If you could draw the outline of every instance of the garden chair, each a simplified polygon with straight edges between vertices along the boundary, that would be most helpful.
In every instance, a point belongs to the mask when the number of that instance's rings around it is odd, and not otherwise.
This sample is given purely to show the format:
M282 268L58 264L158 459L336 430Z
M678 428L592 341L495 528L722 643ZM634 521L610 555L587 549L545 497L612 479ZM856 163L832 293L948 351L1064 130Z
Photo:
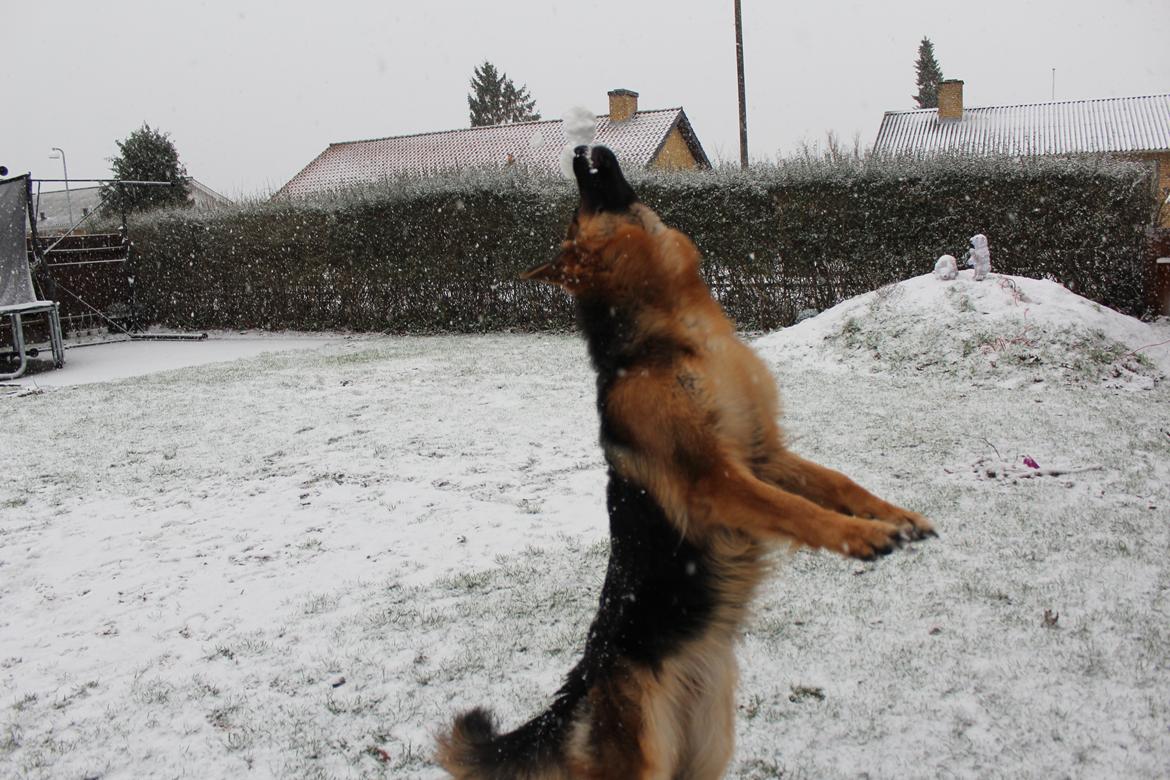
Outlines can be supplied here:
M0 380L19 378L26 372L29 353L24 344L23 317L36 314L45 314L48 320L54 367L61 368L64 363L64 350L58 305L57 301L41 300L35 293L28 257L26 238L26 217L30 215L31 180L27 175L0 181L0 315L7 317L11 327L14 355L18 364L14 372L0 374Z

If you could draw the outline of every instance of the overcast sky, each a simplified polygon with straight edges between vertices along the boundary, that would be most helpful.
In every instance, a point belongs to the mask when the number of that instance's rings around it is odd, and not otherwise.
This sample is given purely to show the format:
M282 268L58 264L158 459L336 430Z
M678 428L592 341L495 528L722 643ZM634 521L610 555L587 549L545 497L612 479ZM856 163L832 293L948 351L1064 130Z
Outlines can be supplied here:
M486 59L528 88L544 118L559 118L574 104L607 112L606 91L620 86L639 92L641 108L683 107L712 160L739 160L732 0L578 0L570 4L546 0L277 1L13 0L5 3L0 48L5 56L0 164L42 178L61 177L61 162L48 159L51 147L64 148L71 178L107 176L117 143L144 122L171 134L190 175L229 197L265 195L283 184L332 142L459 128L469 125L466 95L473 68ZM945 76L964 79L968 106L1048 101L1054 67L1057 100L1170 93L1170 0L915 0L892 2L828 0L743 0L750 151L754 160L790 154L803 142L823 143L827 131L871 146L884 111L914 108L916 46L924 35L932 39Z

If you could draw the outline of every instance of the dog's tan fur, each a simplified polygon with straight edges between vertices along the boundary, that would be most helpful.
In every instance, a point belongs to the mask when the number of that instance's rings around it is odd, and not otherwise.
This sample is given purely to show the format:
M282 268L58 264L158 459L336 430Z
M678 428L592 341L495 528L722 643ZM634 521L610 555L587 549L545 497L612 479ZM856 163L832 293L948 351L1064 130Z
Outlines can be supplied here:
M738 530L760 540L783 540L863 558L888 549L904 533L918 535L932 530L928 520L882 500L843 475L787 452L777 421L779 405L775 384L765 364L736 336L734 326L710 294L699 273L699 252L684 234L664 226L654 212L639 203L627 215L607 213L578 216L576 235L564 243L559 260L532 275L560 285L576 296L588 291L635 307L638 340L662 339L687 347L688 356L625 374L611 390L606 413L621 424L634 445L607 447L606 458L624 476L648 488L683 533L700 538L718 528ZM679 469L680 458L691 468Z
M713 565L714 611L702 634L653 668L619 661L575 712L564 760L524 775L529 778L633 778L664 780L721 778L732 755L737 670L733 648L752 597L766 570L765 549L777 543L818 548L865 559L934 532L926 518L876 497L845 476L787 451L778 424L778 391L767 367L736 335L734 327L700 278L698 250L686 235L665 226L654 212L637 202L625 212L579 213L555 261L530 271L527 277L558 285L579 299L610 306L631 320L624 347L634 357L628 369L618 371L599 403L604 426L617 433L603 442L607 462L618 475L646 489L681 536L705 550ZM440 762L460 778L490 776L463 772L458 728L440 741Z

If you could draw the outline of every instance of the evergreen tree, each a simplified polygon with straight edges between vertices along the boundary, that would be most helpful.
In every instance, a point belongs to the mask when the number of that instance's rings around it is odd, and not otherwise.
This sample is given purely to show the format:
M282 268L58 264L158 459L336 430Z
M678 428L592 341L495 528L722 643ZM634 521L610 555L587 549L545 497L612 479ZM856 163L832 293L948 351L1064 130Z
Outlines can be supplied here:
M933 45L929 38L924 37L920 43L916 65L918 94L914 96L919 108L938 108L938 83L944 78L939 64L935 58Z
M516 122L535 121L541 119L540 114L535 111L535 102L528 93L526 86L516 87L506 73L500 73L490 62L485 61L482 66L475 68L473 77L470 82L471 90L467 97L470 111L471 127L477 127Z
M105 208L110 213L144 211L158 208L180 206L188 203L189 186L185 167L181 163L176 149L168 134L157 130L144 123L142 127L132 132L125 140L116 141L120 154L110 160L113 179L128 181L165 181L173 183L171 187L102 185L101 192L102 197L110 196L105 201Z

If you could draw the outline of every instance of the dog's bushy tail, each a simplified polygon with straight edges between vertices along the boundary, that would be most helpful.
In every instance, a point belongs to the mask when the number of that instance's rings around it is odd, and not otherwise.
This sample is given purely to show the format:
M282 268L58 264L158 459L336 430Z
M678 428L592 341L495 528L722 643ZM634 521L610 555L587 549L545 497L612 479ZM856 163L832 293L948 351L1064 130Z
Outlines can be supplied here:
M474 778L490 778L499 773L492 767L494 756L493 744L498 736L493 716L485 708L476 708L458 716L449 732L438 737L437 761L456 778L470 780Z
M493 715L485 708L476 708L457 716L450 731L439 736L436 757L440 765L459 780L504 780L556 778L562 776L566 759L564 739L567 725L560 708L555 707L512 732L499 735Z

